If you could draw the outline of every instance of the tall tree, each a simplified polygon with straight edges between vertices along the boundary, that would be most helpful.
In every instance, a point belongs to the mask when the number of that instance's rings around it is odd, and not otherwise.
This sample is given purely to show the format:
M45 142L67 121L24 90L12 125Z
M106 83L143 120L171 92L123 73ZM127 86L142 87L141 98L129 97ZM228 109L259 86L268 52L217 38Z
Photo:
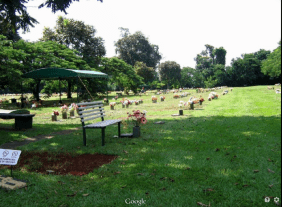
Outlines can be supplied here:
M124 61L115 57L111 58L107 58L103 57L99 69L110 76L110 80L111 84L115 84L119 86L119 89L125 88L133 90L135 92L137 92L137 88L142 84L143 84L143 78L141 77L137 74L132 66L128 64Z
M269 75L271 77L280 77L281 80L281 42L280 40L279 44L278 48L277 48L268 56L266 60L262 62L262 66L261 70L265 75Z
M119 58L124 60L127 63L133 66L134 66L136 62L141 62L145 63L148 67L152 67L155 69L157 64L158 64L162 57L159 52L159 48L157 45L151 44L147 38L140 32L136 32L135 34L131 35L128 30L124 28L120 28L122 32L122 38L118 40L115 44L116 48L116 54L117 52Z
M214 54L216 60L216 64L220 64L225 66L226 62L226 55L227 51L222 47L215 49Z
M101 59L106 53L104 45L104 40L100 37L95 37L96 30L93 26L87 25L83 22L65 18L61 16L59 16L56 23L54 30L48 28L44 28L43 36L40 41L55 41L61 44L65 45L69 48L77 50L86 62L93 68L97 68L99 64Z
M181 87L193 87L193 73L195 69L194 69L190 67L183 67L183 69L181 69L181 79L180 84L181 82Z
M151 82L156 78L156 74L155 70L151 67L147 67L145 63L141 62L136 62L134 66L134 68L137 74L142 77L144 82L147 84L150 82Z
M0 35L0 88L3 89L9 88L13 90L15 90L20 87L19 86L21 78L22 73L23 63L20 61L26 58L26 54L21 50L14 49L13 46L14 46L12 41L7 39L4 35Z
M90 66L79 56L78 56L77 52L68 48L64 45L51 41L30 43L20 40L14 44L14 48L18 51L24 51L25 55L24 58L21 58L20 61L23 65L21 68L21 72L24 73L32 71L37 69L49 67L65 68L74 69L82 69L91 70ZM49 93L54 92L58 92L58 85L59 87L58 81L44 81L41 83L45 84L44 88L44 92ZM34 96L36 96L37 92L35 87L37 83L33 80L25 79L24 83L24 88L32 88L33 90ZM69 80L68 89L69 93L73 87L72 88L73 82Z
M165 62L160 64L159 70L160 76L161 81L165 82L167 84L167 88L169 88L169 86L178 84L179 82L180 84L181 76L181 70L180 65L173 61L167 61Z

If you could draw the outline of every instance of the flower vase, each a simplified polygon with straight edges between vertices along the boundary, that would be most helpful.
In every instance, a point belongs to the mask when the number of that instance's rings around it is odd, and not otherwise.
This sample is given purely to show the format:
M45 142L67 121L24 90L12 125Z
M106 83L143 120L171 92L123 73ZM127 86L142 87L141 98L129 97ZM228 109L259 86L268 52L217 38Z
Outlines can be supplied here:
M68 113L64 112L62 114L62 119L67 119L67 114Z
M57 121L57 115L52 115L52 121Z
M138 126L134 126L133 129L133 137L136 138L140 137L140 127Z
M70 117L74 117L74 110L71 110L70 113Z

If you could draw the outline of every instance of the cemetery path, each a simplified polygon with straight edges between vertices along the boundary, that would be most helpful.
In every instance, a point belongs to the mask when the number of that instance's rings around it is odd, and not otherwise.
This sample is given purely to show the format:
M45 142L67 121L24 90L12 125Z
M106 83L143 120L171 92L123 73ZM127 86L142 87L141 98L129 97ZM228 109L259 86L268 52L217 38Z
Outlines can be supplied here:
M39 141L43 139L50 139L57 135L66 135L71 133L75 131L81 129L79 128L72 128L74 129L60 131L52 133L48 135L40 135L30 138L26 138L25 140L21 141L17 141L6 143L0 146L0 148L5 149L16 149L17 147L25 145L30 143L33 142Z

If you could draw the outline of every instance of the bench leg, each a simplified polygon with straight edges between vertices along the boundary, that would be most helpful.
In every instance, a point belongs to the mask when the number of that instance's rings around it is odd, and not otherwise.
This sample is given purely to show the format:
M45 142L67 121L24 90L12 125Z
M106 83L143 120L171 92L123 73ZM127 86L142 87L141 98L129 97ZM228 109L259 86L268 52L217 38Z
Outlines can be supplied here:
M85 147L86 145L86 132L84 127L83 129L83 143Z
M105 144L105 128L102 128L102 146L106 145Z
M120 138L121 137L121 133L120 128L121 122L119 122L118 125L118 137Z

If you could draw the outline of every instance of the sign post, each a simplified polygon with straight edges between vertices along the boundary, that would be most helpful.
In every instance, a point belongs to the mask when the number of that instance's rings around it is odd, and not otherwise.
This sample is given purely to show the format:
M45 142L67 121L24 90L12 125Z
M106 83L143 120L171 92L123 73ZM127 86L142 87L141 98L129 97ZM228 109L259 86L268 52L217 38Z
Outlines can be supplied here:
M26 186L26 182L20 180L14 179L13 180L12 169L14 165L16 165L20 156L21 152L20 150L14 150L4 149L0 149L0 165L10 165L11 167L11 177L8 177L0 175L0 186L3 188L14 190L14 189L21 188Z

